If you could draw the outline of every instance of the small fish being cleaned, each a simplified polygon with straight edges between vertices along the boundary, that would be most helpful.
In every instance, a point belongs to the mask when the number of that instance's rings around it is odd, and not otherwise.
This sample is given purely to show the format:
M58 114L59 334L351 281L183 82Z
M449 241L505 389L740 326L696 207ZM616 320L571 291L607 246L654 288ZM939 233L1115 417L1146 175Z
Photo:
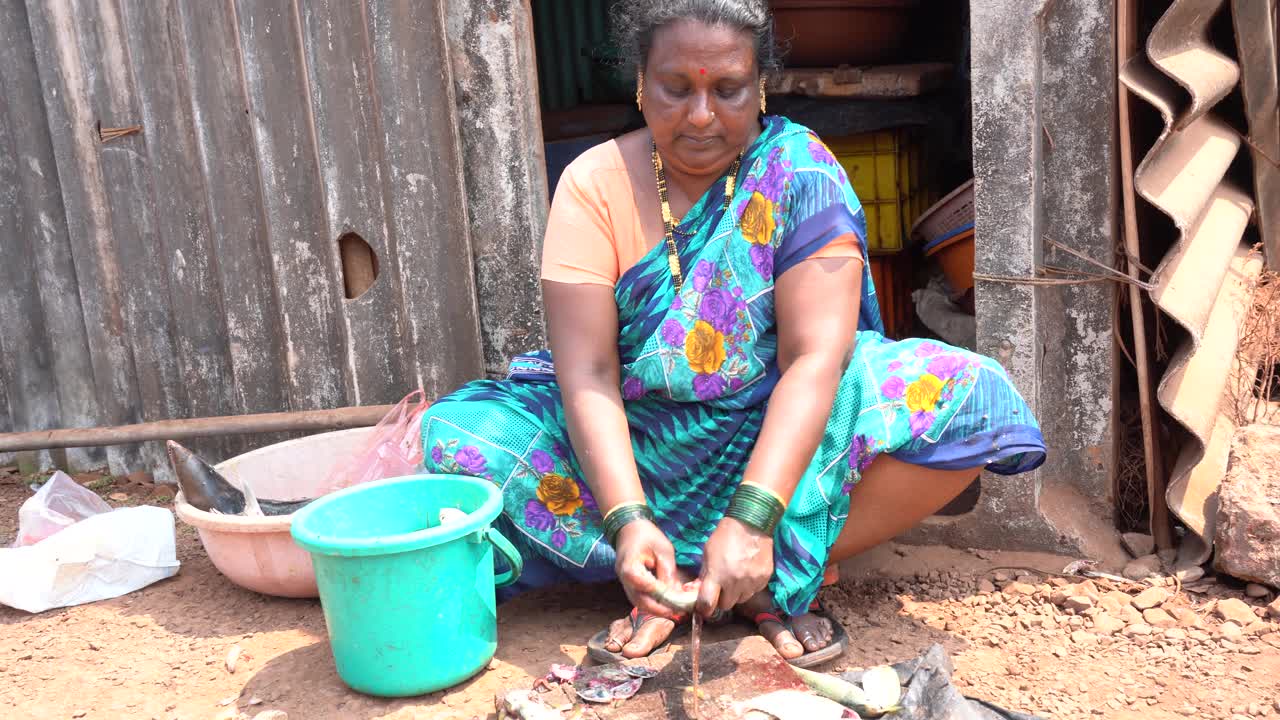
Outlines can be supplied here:
M179 486L187 503L200 510L227 515L255 515L276 516L289 515L311 502L313 498L286 500L258 499L246 485L232 481L222 475L207 462L177 442L167 441L167 452Z

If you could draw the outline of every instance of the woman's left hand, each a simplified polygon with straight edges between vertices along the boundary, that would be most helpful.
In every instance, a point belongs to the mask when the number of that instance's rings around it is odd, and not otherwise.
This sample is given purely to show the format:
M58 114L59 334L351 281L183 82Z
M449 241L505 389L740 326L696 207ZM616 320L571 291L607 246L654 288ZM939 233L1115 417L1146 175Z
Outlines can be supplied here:
M696 611L707 618L718 609L729 610L753 597L767 586L774 570L773 555L774 546L772 537L750 527L731 517L725 517L705 544Z

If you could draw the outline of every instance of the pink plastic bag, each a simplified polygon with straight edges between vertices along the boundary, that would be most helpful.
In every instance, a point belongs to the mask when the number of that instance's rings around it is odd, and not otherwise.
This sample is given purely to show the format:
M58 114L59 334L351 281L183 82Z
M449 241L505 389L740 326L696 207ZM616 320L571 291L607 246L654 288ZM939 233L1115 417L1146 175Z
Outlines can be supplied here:
M406 396L378 423L365 446L350 459L335 466L322 489L326 493L377 480L414 474L419 471L423 458L420 421L429 405L421 388Z
M19 511L19 532L13 547L20 547L32 545L83 519L97 514L111 511L112 507L92 491L83 487L61 471L57 471L34 495L23 503Z

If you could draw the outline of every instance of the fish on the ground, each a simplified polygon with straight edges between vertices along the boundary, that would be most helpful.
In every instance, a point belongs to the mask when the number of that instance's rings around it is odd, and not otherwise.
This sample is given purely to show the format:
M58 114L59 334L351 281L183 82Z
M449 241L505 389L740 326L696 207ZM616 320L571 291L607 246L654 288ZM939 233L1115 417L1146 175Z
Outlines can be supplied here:
M227 515L254 515L277 516L289 515L311 502L314 498L283 500L256 498L247 485L233 482L217 471L214 467L187 448L172 440L167 442L167 452L180 488L187 503L200 510Z

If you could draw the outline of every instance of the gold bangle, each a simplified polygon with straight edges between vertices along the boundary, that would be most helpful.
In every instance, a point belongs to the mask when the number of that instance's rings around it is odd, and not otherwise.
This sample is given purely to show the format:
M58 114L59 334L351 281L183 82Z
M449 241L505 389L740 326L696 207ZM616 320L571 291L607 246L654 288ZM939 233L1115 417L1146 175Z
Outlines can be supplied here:
M604 514L601 522L607 522L610 517L620 510L630 507L647 507L647 502L643 501L628 501L617 505Z
M773 489L756 482L748 481L742 481L740 485L749 485L759 489L771 495L785 508L788 504L779 493Z

